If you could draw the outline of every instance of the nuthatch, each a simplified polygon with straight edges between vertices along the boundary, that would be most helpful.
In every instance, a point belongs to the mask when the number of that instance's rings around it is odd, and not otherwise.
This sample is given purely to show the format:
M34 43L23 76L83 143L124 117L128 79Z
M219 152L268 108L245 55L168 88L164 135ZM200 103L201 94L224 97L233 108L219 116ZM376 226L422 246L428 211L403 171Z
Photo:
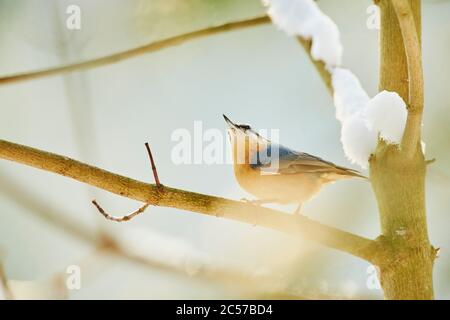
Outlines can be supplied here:
M357 171L339 166L315 156L302 152L298 152L266 139L256 132L248 125L239 125L234 123L224 115L223 116L229 127L228 134L231 142L235 177L240 186L259 200L251 201L258 204L271 203L277 203L284 204L295 203L299 205L295 212L299 213L302 204L312 198L321 189L322 185L334 182L338 180L355 177L366 178Z

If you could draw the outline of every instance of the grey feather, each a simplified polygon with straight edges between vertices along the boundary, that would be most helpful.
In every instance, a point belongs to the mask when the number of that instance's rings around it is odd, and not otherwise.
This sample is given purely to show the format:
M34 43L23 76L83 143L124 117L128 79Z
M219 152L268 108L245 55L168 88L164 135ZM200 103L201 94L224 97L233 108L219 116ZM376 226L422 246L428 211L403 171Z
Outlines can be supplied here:
M278 149L278 165L277 174L285 175L309 173L314 173L328 175L332 174L333 175L347 176L367 178L355 170L335 165L335 164L304 152L298 152L278 144L270 144L265 148L261 149L259 153L255 154L253 158L252 165L253 169L260 169L269 167L273 163L272 155L275 157Z

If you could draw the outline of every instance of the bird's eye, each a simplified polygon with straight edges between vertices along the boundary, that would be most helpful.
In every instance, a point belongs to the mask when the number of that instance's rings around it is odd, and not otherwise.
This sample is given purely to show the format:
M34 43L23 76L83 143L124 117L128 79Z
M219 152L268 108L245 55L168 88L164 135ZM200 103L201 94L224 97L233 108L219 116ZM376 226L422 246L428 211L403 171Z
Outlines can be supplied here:
M248 125L241 125L237 126L241 129L246 130L248 130L252 128Z

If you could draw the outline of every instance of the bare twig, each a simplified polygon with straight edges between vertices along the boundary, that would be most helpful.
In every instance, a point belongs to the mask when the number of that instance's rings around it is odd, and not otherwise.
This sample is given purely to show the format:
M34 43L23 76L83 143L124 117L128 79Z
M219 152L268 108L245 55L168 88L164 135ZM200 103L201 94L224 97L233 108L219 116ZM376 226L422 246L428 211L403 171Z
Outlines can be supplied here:
M184 266L178 266L155 259L148 255L136 254L134 249L128 241L126 248L114 238L106 233L97 234L88 230L88 226L66 214L54 207L47 205L46 202L29 192L26 186L22 186L6 175L1 175L0 184L0 192L20 206L25 209L23 212L31 214L47 224L57 228L64 232L64 234L86 244L94 246L103 252L111 254L119 258L123 258L129 261L150 269L155 269L164 272L202 280L220 282L226 284L248 284L253 287L258 284L263 285L263 282L269 284L276 279L257 277L256 275L252 280L252 275L228 268L226 269L210 266L204 266L197 272L193 274L188 272Z
M320 60L316 60L312 57L311 52L312 41L310 39L306 39L301 37L297 37L299 43L302 45L306 52L310 60L314 65L316 69L323 81L326 87L331 94L333 93L332 81L330 72L326 69L325 64L324 62Z
M129 214L118 217L112 215L108 213L98 204L96 200L92 200L92 203L97 209L106 219L117 222L124 222L128 221L132 219L138 215L144 212L150 204L148 202L141 207ZM148 143L146 141L145 145L151 164L151 166L156 185L159 189L162 186L159 179L155 163Z
M405 0L393 0L392 3L398 19L402 36L407 60L409 81L409 104L407 121L404 134L402 141L402 149L408 157L412 157L417 148L419 148L421 134L422 118L424 98L423 70L422 63L421 44L418 31L409 1Z
M0 158L16 162L65 176L128 198L160 206L176 208L208 215L221 217L267 228L303 237L335 249L343 251L372 262L377 259L380 248L378 242L331 227L309 219L303 216L294 216L275 210L218 197L206 195L168 187L159 187L106 171L69 158L3 140L0 140Z
M150 204L148 203L144 204L144 205L133 212L129 214L118 217L109 214L95 201L97 200L92 200L92 203L97 209L106 219L117 222L125 222L130 220L140 214L144 212Z
M196 31L149 43L143 46L102 57L95 59L63 66L31 72L26 72L8 76L0 77L0 85L20 82L30 80L53 76L64 74L72 72L77 72L91 69L109 65L148 53L179 45L187 41L201 38L212 35L265 24L270 23L270 19L266 16L261 16L255 18L233 22Z
M148 154L151 165L152 170L156 186L161 188L161 184L158 175L156 167L152 154L151 150L147 141L145 144Z
M8 76L0 77L0 85L4 84L8 84L64 74L83 71L109 65L142 55L148 53L179 45L188 41L198 39L204 37L221 33L267 24L271 22L270 18L265 15L255 18L233 22L188 33L150 43L143 46L91 60L53 68L31 72L26 72ZM298 41L303 47L322 78L328 90L332 93L331 79L331 75L326 69L322 61L313 59L310 52L311 46L311 40L298 37Z

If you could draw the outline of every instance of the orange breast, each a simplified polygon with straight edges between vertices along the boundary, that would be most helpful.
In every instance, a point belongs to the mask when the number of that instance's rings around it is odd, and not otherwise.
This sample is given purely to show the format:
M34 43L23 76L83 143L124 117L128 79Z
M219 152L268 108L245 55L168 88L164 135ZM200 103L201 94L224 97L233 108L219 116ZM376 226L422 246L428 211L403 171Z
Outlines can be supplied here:
M257 150L254 143L250 144L247 137L241 145L233 144L233 150L234 170L235 176L240 186L245 190L260 200L284 204L287 203L302 203L312 198L320 189L324 181L319 175L310 173L296 174L287 174L283 175L277 174L265 174L258 169L250 166L250 160ZM245 151L243 165L239 160L237 151L239 146Z
M317 175L313 174L295 174L289 175L269 174L265 174L260 171L246 164L234 165L234 172L239 185L245 190L260 200L268 200L279 203L302 203L310 199L319 191L322 184L321 178Z

